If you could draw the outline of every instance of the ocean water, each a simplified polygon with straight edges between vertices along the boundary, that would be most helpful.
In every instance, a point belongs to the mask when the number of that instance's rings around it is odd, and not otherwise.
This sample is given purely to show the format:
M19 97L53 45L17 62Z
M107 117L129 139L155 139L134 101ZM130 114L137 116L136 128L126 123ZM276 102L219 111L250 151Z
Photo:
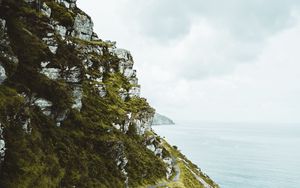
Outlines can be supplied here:
M181 123L174 125L153 126L155 132L166 139L170 144L178 146L179 150L198 166L216 182L223 188L300 188L300 124L262 124L240 123Z

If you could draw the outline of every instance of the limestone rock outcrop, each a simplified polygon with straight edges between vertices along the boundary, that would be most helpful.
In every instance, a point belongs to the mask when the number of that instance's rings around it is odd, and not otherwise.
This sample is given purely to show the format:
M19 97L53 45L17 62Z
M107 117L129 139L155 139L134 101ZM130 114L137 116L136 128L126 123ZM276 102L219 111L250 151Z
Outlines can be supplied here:
M79 14L75 17L74 26L74 30L72 34L73 36L83 40L90 40L92 39L93 29L93 23L90 18L87 15Z

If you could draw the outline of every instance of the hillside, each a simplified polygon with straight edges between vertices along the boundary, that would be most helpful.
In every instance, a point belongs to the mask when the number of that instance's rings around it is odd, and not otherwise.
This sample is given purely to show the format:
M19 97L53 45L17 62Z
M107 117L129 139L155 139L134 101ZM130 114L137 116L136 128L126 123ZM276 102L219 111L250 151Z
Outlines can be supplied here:
M0 0L0 158L0 188L19 188L76 187L80 188L103 187L111 188L126 187L154 187L164 181L164 186L172 182L178 184L172 187L217 187L210 178L206 176L194 165L186 160L178 151L171 147L151 130L151 123L155 110L148 104L146 99L140 97L140 86L133 67L134 61L129 51L117 48L115 42L101 40L93 30L93 23L90 17L76 6L76 0ZM179 168L181 172L180 179L172 179L177 173Z
M171 125L176 124L171 119L165 116L158 113L155 113L155 114L152 121L152 125Z

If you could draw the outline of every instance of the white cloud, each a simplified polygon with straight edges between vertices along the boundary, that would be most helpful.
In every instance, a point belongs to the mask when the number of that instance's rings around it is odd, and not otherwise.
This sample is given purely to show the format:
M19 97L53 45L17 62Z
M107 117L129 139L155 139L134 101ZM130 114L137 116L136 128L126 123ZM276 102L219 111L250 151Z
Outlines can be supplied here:
M300 68L298 50L300 46L300 23L298 17L298 2L293 0L281 1L247 1L233 0L224 2L191 0L183 3L178 0L171 0L160 1L156 0L144 1L120 0L116 1L92 0L88 3L79 0L79 6L93 17L95 24L95 30L101 38L119 41L117 46L131 50L135 60L143 94L159 112L166 114L176 119L189 119L223 121L260 121L283 122L300 122L300 101L299 97L300 91Z

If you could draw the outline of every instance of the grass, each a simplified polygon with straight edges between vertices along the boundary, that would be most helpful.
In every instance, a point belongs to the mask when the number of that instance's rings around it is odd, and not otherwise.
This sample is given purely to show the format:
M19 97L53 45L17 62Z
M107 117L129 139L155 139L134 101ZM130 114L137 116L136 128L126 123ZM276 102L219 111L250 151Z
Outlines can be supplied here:
M51 16L52 18L60 23L60 25L62 25L66 27L72 27L74 24L75 18L75 14L72 12L71 12L65 7L64 6L57 3L53 1L46 1L47 5L51 8L52 11Z
M144 187L144 188L148 187L152 185L162 185L157 187L167 188L165 187L174 188L204 188L204 187L195 177L194 173L203 178L207 183L213 187L218 187L213 181L197 170L199 168L192 163L179 151L173 147L169 145L166 141L158 137L157 136L157 140L159 140L160 144L163 148L164 152L163 156L166 157L171 156L175 158L176 160L176 165L179 167L180 171L179 181L174 181L174 177L177 175L173 172L173 173L169 180L164 179L166 178L161 179L157 179L155 183L145 184L139 187ZM146 137L151 137L156 135L151 131L150 131L145 134Z
M163 147L174 157L176 158L176 162L178 166L180 169L180 176L179 181L175 182L171 182L167 183L167 186L171 188L191 188L189 187L198 188L203 188L204 186L196 179L194 175L191 171L192 171L200 177L206 182L213 187L218 187L211 179L206 177L203 173L198 171L198 167L191 162L179 151L173 147L169 145L166 141L162 140Z
M73 40L74 42L82 45L85 45L98 46L107 48L112 47L114 46L110 43L103 41L99 39L100 40L84 40L77 38L73 38Z

